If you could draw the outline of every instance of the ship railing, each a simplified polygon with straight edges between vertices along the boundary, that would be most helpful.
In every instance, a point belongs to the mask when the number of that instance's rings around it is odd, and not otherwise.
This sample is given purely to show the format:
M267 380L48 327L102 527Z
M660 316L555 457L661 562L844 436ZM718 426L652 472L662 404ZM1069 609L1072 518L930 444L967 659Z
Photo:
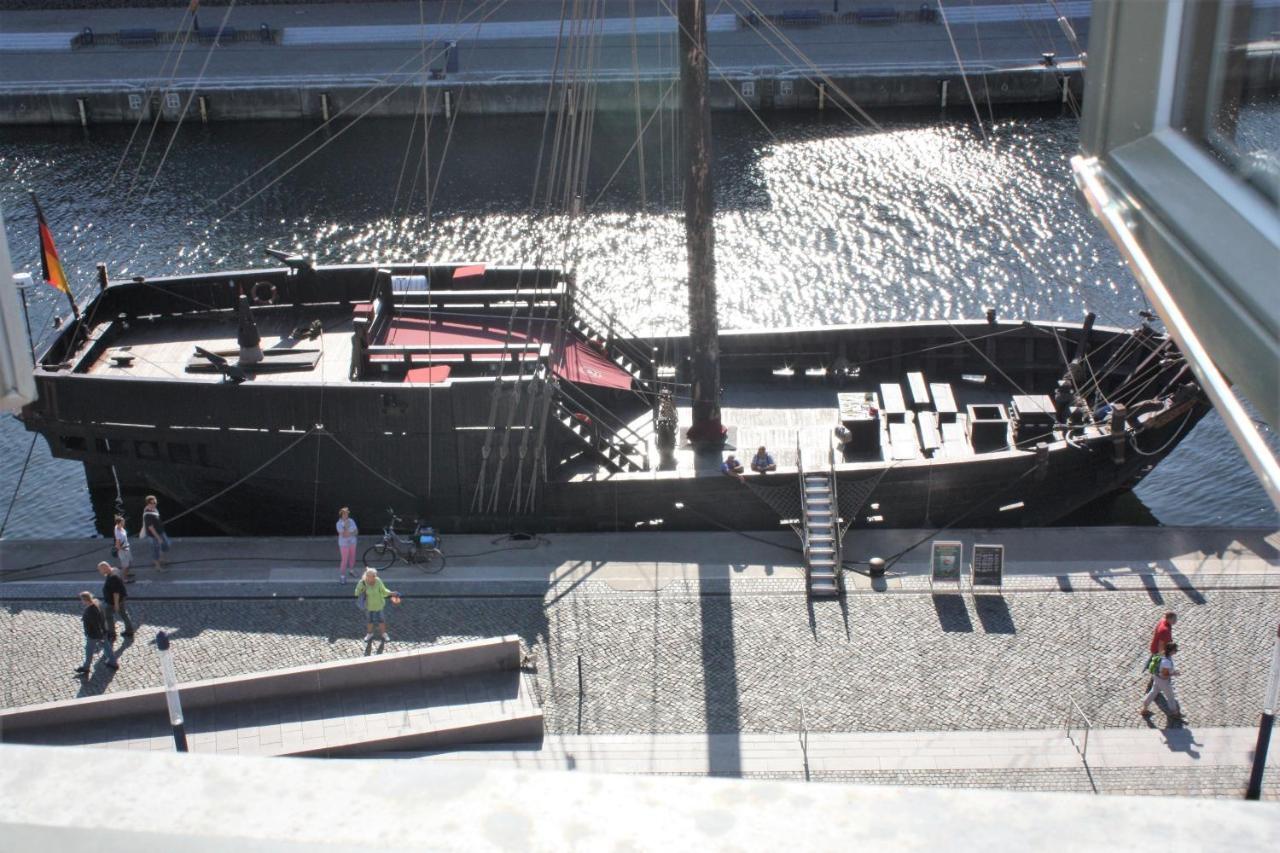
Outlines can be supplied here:
M531 307L560 308L568 292L564 282L548 287L515 289L509 288L447 289L433 289L421 292L397 292L394 297L396 314L418 313L435 308L474 307L492 308Z
M364 366L396 364L408 366L417 366L435 364L482 364L486 365L508 361L549 360L551 347L548 343L524 342L520 343L479 344L462 344L456 343L428 345L371 345L364 349Z
M613 450L626 457L640 460L641 467L647 470L649 465L648 442L605 405L593 397L583 388L561 379L556 384L557 395L579 412L589 417L598 428L592 432L603 442L611 446ZM625 445L630 445L633 449L628 451Z

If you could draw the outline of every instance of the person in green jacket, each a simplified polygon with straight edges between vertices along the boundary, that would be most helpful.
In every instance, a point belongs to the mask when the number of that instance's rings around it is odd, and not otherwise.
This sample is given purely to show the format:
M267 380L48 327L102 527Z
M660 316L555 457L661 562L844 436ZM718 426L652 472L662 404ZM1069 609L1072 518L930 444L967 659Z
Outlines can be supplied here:
M390 640L387 630L385 614L386 603L389 598L395 603L399 604L399 593L388 589L379 577L376 569L368 567L355 589L355 596L363 602L367 618L366 633L364 640L367 644L373 637L373 623L378 622L382 641L386 642Z

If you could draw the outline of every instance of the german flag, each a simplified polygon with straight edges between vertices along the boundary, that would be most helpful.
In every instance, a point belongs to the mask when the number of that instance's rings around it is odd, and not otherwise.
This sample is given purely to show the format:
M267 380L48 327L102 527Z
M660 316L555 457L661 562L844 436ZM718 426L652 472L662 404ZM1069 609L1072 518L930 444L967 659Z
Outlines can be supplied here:
M46 283L70 296L70 291L51 232L39 203L33 192L31 196L36 209L41 255L43 277Z

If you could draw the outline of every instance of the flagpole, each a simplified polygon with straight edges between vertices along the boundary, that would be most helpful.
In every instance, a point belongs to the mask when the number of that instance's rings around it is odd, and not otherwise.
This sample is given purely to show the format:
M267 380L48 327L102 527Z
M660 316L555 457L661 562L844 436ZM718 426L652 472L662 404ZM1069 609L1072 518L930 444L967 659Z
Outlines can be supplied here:
M48 258L42 234L41 239L41 250L42 270L45 281L63 291L70 304L74 318L78 322L82 319L70 285L65 278L65 273L61 270L61 261L57 257L55 249L54 256L59 268L58 272L62 280L60 288L50 277ZM37 213L38 225L42 227L45 233L49 231L46 219L34 191L28 191ZM50 247L52 247L52 241L50 235Z
M20 294L21 300L33 367L35 366L37 361L36 350L36 344L32 333L26 291L30 284L24 284L17 287Z

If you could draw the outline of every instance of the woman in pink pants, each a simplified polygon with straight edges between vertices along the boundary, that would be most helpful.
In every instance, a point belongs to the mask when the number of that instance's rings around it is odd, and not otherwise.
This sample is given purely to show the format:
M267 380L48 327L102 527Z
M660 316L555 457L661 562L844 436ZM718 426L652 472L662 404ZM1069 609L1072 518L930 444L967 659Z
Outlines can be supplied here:
M358 528L354 519L350 517L349 508L344 507L339 510L339 518L336 525L341 560L340 565L340 582L345 583L348 569L354 572L358 534Z

